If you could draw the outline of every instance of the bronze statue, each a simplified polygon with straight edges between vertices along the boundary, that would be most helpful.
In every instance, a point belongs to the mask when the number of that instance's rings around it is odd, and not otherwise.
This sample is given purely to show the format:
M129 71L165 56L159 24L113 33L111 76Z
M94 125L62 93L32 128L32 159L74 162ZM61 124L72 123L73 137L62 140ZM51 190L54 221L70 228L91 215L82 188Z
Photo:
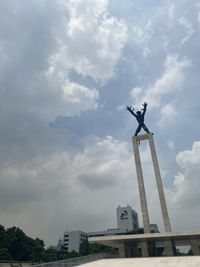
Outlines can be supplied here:
M135 109L133 107L129 106L127 106L127 110L134 116L139 124L138 127L135 132L135 136L137 136L137 135L140 131L143 128L147 133L151 133L150 132L144 123L144 116L146 112L147 107L147 103L145 102L144 101L142 112L141 111L137 111L135 114L134 111Z

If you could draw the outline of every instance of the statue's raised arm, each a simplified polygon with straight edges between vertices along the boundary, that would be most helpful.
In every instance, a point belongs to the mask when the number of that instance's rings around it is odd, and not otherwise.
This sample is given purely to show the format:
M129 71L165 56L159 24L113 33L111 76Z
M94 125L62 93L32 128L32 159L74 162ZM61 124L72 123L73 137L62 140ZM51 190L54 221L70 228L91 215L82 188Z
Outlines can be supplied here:
M144 108L141 110L143 110L142 114L145 115L147 108L147 104L148 106L147 102L144 102L144 104L142 104Z
M136 110L131 106L127 106L126 108L132 115L136 117L137 116L135 112L134 114L134 110Z

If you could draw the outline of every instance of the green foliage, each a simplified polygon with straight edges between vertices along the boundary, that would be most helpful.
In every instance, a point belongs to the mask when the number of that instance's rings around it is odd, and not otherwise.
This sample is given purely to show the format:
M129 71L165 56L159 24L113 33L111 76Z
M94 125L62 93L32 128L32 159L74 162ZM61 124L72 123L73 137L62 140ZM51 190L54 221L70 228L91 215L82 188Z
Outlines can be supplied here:
M45 251L44 246L44 241L38 238L34 239L29 237L19 228L14 226L10 228L6 229L0 224L0 260L11 260L22 261L43 262L55 261L82 256L92 254L104 252L111 253L115 252L113 248L98 244L95 243L91 244L86 241L82 242L80 246L80 254L74 251L68 252L64 247L60 249L53 247L47 248Z
M35 242L33 242L33 248L32 252L30 256L32 261L35 262L40 262L42 260L43 256L45 250L44 249L45 244L44 243L42 239L41 241L38 237L37 239L36 237Z
M60 249L57 253L57 258L58 260L62 260L66 259L70 257L68 251L64 249Z
M22 230L15 226L7 229L7 231L1 224L0 226L0 259L3 260L12 260L10 259L21 261L40 261L42 256L44 252L44 242L38 238L34 239L31 238L25 235L25 234Z
M124 234L127 234L125 235L134 234L144 234L144 228L139 228L135 229Z
M12 256L11 256L6 248L0 248L0 260L12 260L13 259Z
M43 261L48 262L53 261L62 260L70 258L74 258L80 256L79 253L78 253L74 251L69 252L65 249L64 248L60 249L55 249L54 247L50 247L46 249L43 256Z
M80 255L80 254L73 250L70 252L69 253L69 258L73 258L81 256Z
M57 259L58 250L50 247L51 248L47 248L44 253L43 258L43 259L45 262L56 261Z
M113 248L99 244L95 243L90 243L87 241L83 241L80 245L80 255L83 256L91 254L101 253L103 252L110 253L114 254L115 252L115 250Z
M89 245L88 241L85 241L81 242L79 250L81 256L84 256L89 254Z

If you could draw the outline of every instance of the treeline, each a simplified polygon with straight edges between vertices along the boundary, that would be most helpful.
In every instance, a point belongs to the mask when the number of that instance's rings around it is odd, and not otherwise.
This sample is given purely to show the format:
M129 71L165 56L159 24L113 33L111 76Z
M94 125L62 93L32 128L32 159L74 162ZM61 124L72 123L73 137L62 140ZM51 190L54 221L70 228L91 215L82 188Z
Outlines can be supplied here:
M12 261L21 261L42 262L46 262L60 260L93 254L102 252L106 252L113 253L114 251L112 248L97 244L90 244L86 241L80 245L80 253L74 252L76 251L69 252L63 247L59 249L54 247L52 247L45 249L44 241L38 238L34 239L30 237L26 236L26 234L19 228L15 226L7 229L4 228L4 226L0 225L0 260Z
M83 241L80 245L80 256L84 256L93 254L105 252L106 253L113 254L117 253L117 250L111 247L110 247L103 245L95 243L90 243L87 241Z
M0 225L0 260L13 261L22 261L41 262L45 262L64 259L71 258L79 256L79 254L74 251L70 252L70 253L63 248L59 249L52 247L45 249L44 241L38 238L34 239L28 236L19 228L15 226L7 229L4 228L4 226Z
M45 256L43 259L43 261L54 261L59 260L66 259L83 256L99 253L105 252L110 253L115 253L115 251L113 248L98 244L95 243L91 244L87 241L83 241L80 245L80 252L78 253L74 251L68 252L64 247L60 249L56 249L52 247L53 248L48 248L45 252Z
M44 248L44 241L38 238L34 239L27 236L25 234L22 230L15 226L7 229L4 228L4 226L0 225L0 260L7 260L28 261L32 261L36 260L36 261L40 259L44 253L45 249Z

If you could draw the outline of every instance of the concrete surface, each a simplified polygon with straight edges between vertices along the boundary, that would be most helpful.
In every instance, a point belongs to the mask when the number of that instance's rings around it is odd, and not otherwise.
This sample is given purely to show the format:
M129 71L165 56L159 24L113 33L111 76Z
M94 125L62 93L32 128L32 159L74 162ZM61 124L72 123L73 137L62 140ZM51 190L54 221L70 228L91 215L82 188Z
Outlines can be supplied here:
M116 259L110 259L100 260L93 262L81 265L79 266L88 267L200 267L200 256L185 256L183 257L168 257L148 258L136 258Z
M0 267L29 267L33 266L31 263L27 262L13 262L15 261L11 262L5 262L1 261L0 263Z

